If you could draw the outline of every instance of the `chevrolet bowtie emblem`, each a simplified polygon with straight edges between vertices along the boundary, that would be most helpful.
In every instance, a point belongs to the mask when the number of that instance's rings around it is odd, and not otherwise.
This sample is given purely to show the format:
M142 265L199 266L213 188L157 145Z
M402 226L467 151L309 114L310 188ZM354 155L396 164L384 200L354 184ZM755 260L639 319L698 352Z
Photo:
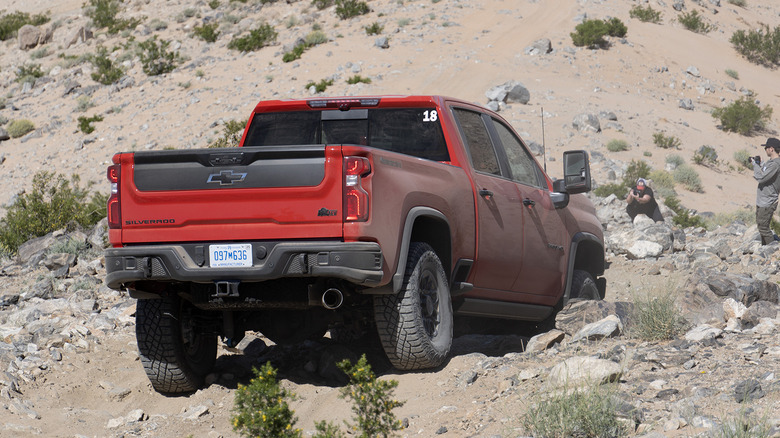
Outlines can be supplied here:
M207 183L218 183L221 185L231 185L236 182L240 182L244 180L247 174L245 173L234 173L233 170L224 170L217 174L210 174L208 178Z

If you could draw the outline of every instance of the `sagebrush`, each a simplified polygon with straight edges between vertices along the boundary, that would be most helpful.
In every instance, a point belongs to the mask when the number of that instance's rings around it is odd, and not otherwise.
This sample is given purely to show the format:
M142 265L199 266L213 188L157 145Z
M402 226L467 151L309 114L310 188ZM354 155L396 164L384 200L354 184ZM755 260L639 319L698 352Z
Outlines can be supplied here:
M748 135L757 131L765 130L767 124L771 119L773 108L767 105L762 108L756 103L754 98L744 96L724 107L718 108L712 111L712 116L720 121L722 129L729 132L735 132L744 135Z

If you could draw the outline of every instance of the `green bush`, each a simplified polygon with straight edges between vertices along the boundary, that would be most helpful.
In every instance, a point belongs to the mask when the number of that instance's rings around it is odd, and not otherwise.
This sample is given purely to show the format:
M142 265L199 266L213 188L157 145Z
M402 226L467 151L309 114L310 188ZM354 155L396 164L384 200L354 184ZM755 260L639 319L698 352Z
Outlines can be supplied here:
M666 136L661 132L657 132L653 134L653 141L656 146L665 149L678 149L681 143L679 139L673 136Z
M31 64L27 65L24 65L18 68L15 81L21 83L29 82L30 83L34 83L36 79L44 76L44 75L39 64Z
M108 56L108 51L104 46L99 46L97 50L97 54L91 57L91 63L97 68L96 72L91 73L92 79L102 84L107 85L115 83L125 74L121 68L114 66L113 61Z
M743 8L747 6L747 1L745 0L727 0L727 2L736 6L743 7Z
M80 131L86 134L92 133L96 129L92 125L93 122L103 121L103 117L99 115L94 116L90 117L78 116L78 122Z
M327 79L323 79L319 81L321 82L316 83L312 81L313 82L308 82L305 87L306 89L310 89L311 87L315 87L315 92L320 93L324 92L327 88L329 86L333 84L333 80Z
M674 288L670 288L656 296L642 296L634 297L634 306L631 321L631 331L634 336L646 341L657 341L674 339L684 329L684 320L675 302L676 297Z
M350 379L349 385L341 389L341 397L350 399L352 403L353 419L356 423L351 428L359 433L360 438L387 437L391 436L393 431L401 430L401 424L396 418L392 410L405 404L393 398L394 389L398 386L398 382L394 380L378 380L363 354L354 366L349 360L340 361L337 365Z
M258 50L276 41L278 34L270 24L261 24L258 28L251 30L249 34L243 37L238 37L234 38L229 42L228 47L230 49L246 52Z
M625 184L619 183L609 183L596 187L593 191L595 195L603 198L607 197L613 194L619 198L624 198L628 192L628 188Z
M648 6L644 8L638 5L636 5L629 11L629 15L631 18L635 18L643 22L648 22L658 24L661 20L661 12L654 10L652 7Z
M608 46L608 42L604 38L608 33L608 26L604 21L597 19L586 20L576 26L574 32L570 34L573 44L578 47L599 48L605 48Z
M302 43L295 46L291 51L287 52L283 56L283 62L290 62L301 58L302 54L310 47L327 42L327 37L321 30L314 30L305 37Z
M368 5L365 1L355 0L335 0L336 9L335 10L337 16L343 20L357 16L366 14L370 12L370 9Z
M650 166L646 162L642 160L632 160L629 164L623 178L623 183L625 187L634 187L636 181L640 178L649 178L650 173L652 170Z
M375 22L368 26L365 26L365 30L367 35L376 35L381 34L385 27L377 22Z
M217 9L220 5L220 1L218 0L211 0L208 2L208 6L213 10Z
M328 39L325 33L320 30L314 30L306 35L304 39L305 43L308 47L312 47L318 45L326 43Z
M207 42L212 43L216 41L220 33L217 29L219 24L215 23L211 23L209 24L205 24L202 26L195 26L193 29L193 35L198 37L203 40Z
M664 204L674 212L673 223L682 228L696 227L707 228L706 222L699 216L694 214L688 209L683 207L680 203L678 198L674 196L665 199Z
M687 29L694 32L703 34L711 31L715 29L713 26L705 22L696 9L687 13L681 14L678 17L678 21Z
M671 154L666 157L665 161L666 163L671 165L675 168L676 168L686 163L685 162L684 158L680 155L676 154Z
M619 18L614 17L606 22L607 26L607 34L612 37L624 38L627 33L627 28L623 22Z
M35 129L35 125L30 120L24 119L18 119L10 122L6 128L8 135L12 138L19 138Z
M712 116L720 121L722 129L729 132L735 132L743 135L747 135L759 130L763 130L771 118L773 109L768 105L761 109L752 98L744 96L725 107L717 108L712 112Z
M233 429L243 436L252 437L301 437L301 430L293 428L297 420L287 401L294 399L295 395L280 386L277 380L277 370L272 367L270 362L266 362L259 370L253 368L255 375L248 386L239 385L236 391L234 403Z
M732 69L726 69L725 72L728 76L736 80L740 79L739 78L739 75L737 71Z
M733 157L737 164L743 168L748 169L752 169L752 165L750 162L750 158L751 156L749 151L745 149L742 149L735 152L734 153Z
M654 170L649 173L649 178L653 183L652 188L656 197L666 198L672 196L676 196L674 176L671 173L664 170Z
M347 79L347 83L351 85L353 84L362 83L369 84L372 82L370 78L364 78L359 75L355 75Z
M155 76L173 71L181 60L178 52L167 51L171 42L163 40L158 43L156 35L151 38L143 42L139 43L140 55L140 60L142 64L142 70L149 76Z
M234 120L230 120L225 123L223 127L223 136L211 143L208 147L211 148L216 148L237 147L243 135L243 132L247 122L246 120L242 122Z
M523 426L535 437L608 437L615 438L629 436L629 431L617 416L620 401L615 395L618 389L616 384L600 385L592 384L583 388L566 388L545 393L534 402L523 417Z
M47 14L38 14L31 16L27 13L18 11L3 15L0 19L0 41L4 41L16 36L18 30L22 27L27 24L38 26L47 23L50 19Z
M91 227L105 217L107 196L99 193L93 194L89 202L83 203L88 196L88 188L79 187L79 178L74 175L69 182L64 176L43 171L34 175L31 192L20 194L8 209L5 216L0 221L0 246L14 254L21 245L30 239L43 236L51 232L64 228L72 230L79 226Z
M126 29L133 28L142 22L140 19L118 19L117 16L121 9L120 0L89 0L89 6L85 5L85 15L91 19L95 27L99 29L106 28L110 34L114 34Z
M703 186L699 175L694 168L688 165L684 164L677 167L672 173L675 181L683 185L683 187L692 192L699 193L703 193Z
M312 3L317 9L322 10L327 8L333 5L334 4L334 0L313 0Z
M606 146L607 150L611 152L615 152L626 151L630 148L626 140L618 139L613 139L608 142Z
M306 49L306 46L303 44L299 44L294 47L291 51L284 53L282 59L285 63L294 61L295 60L300 59L303 53Z
M696 164L705 166L715 164L717 163L718 155L714 148L710 146L703 145L694 153L692 161Z
M768 25L764 25L763 30L752 30L747 33L743 30L736 31L729 40L738 52L750 61L754 63L771 67L775 66L780 63L780 25L771 30Z

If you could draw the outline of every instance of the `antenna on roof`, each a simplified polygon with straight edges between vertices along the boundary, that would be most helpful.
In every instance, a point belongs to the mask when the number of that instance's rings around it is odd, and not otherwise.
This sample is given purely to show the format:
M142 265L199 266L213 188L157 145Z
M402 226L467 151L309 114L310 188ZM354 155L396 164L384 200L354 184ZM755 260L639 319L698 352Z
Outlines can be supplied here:
M546 174L547 173L546 164L547 160L546 159L546 151L544 135L544 111L542 106L541 109L541 118L542 138L543 160L543 165L545 173Z

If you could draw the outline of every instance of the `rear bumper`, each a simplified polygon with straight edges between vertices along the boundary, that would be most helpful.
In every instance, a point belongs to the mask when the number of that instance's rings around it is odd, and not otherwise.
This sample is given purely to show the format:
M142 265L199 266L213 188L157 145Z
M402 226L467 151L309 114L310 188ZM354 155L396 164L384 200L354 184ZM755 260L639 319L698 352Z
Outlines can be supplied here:
M110 288L120 290L133 281L173 281L207 283L224 281L241 282L257 282L288 277L320 277L337 278L368 287L378 286L383 276L381 247L375 242L273 242L264 241L260 242L241 242L252 244L252 266L239 268L213 268L208 265L208 243L194 243L178 245L149 245L105 249L105 260L107 273L105 283Z

